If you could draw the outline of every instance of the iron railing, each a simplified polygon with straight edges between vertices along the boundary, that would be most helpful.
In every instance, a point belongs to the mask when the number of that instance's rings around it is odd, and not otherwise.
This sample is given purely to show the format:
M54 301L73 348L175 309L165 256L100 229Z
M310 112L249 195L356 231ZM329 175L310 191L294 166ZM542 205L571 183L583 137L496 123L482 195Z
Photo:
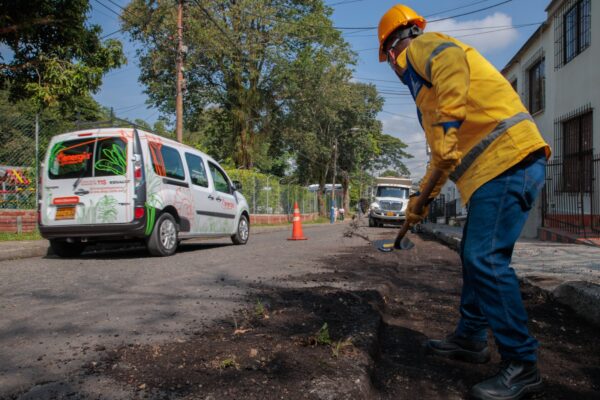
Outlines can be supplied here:
M572 180L573 175L570 170L574 168L572 160L567 164L560 158L555 158L548 163L546 170L546 184L542 194L542 226L548 228L555 228L586 237L600 233L600 190L595 187L596 177L600 176L600 154L593 157L580 157L576 167L577 174L576 185L566 181Z

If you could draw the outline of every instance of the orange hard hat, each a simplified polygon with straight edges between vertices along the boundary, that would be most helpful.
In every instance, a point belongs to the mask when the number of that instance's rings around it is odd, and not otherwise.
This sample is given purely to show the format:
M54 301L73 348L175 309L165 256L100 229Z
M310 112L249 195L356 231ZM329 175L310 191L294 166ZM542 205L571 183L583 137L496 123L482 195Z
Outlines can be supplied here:
M417 25L420 29L424 30L426 25L426 20L409 7L398 3L388 10L382 17L379 23L378 29L379 49L379 61L381 62L386 61L386 55L383 50L383 46L386 40L392 32L403 26L413 25L411 24Z

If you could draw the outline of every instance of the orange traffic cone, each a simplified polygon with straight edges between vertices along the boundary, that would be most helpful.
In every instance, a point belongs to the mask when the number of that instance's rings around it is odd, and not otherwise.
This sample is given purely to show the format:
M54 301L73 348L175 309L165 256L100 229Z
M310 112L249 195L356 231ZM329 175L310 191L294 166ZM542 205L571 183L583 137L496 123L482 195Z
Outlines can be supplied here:
M293 222L293 226L292 237L287 239L290 240L306 240L309 238L304 237L302 229L300 211L297 203L296 201L294 207Z

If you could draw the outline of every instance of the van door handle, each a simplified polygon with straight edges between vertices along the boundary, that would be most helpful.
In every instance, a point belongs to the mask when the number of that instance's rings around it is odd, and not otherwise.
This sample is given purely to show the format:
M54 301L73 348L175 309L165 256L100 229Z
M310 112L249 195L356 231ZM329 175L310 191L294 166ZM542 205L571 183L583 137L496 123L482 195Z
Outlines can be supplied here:
M85 195L91 193L88 190L80 189L76 191L75 190L74 194L80 196Z
M213 200L215 199L214 196L210 195L208 195L208 199Z

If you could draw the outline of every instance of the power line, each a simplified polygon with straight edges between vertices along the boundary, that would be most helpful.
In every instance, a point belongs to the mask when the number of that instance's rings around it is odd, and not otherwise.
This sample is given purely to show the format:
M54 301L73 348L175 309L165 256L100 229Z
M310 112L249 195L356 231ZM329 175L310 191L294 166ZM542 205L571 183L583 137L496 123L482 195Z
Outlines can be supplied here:
M491 33L508 30L513 29L519 29L535 25L540 25L540 21L535 23L532 23L512 26L500 29L491 29L487 31L480 32L471 34L461 35L454 36L454 38L461 38L465 37L476 36ZM368 48L353 50L355 52L359 52L379 50L380 49L377 47ZM487 27L480 29L489 29ZM441 32L445 33L446 31Z
M343 5L352 3L361 2L365 0L347 0L345 1L341 1L336 3L330 4L325 4L329 7L335 6L338 5Z
M448 12L454 11L470 7L479 4L485 3L490 1L492 0L480 0L464 5L465 6L455 7L453 8L440 11L427 15L423 16L426 18L433 17L431 16L442 14Z
M395 116L398 116L411 119L418 119L417 117L401 114L389 112L387 111L382 110L379 112Z
M120 14L114 10L98 0L93 0L97 3L102 6L106 9L119 17L120 17Z
M428 23L432 23L441 21L460 17L473 14L503 5L513 1L514 0L505 0L505 1L491 5L487 7L482 8L472 11L455 15L447 17L436 19L429 21L428 22Z

